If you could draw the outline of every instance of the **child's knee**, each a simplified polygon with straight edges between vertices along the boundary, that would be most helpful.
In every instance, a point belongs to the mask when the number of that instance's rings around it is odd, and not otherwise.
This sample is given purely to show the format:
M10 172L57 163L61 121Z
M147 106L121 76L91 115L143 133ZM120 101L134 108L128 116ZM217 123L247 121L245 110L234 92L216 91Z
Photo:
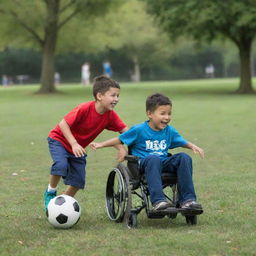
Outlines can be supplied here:
M181 152L177 154L181 161L186 161L192 163L192 158L187 154L183 152Z

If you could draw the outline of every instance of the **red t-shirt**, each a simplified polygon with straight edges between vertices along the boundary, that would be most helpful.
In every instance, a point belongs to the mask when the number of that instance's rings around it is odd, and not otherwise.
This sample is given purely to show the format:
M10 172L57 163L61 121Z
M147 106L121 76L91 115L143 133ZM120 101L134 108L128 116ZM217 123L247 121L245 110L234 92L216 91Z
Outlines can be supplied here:
M67 123L68 124L73 135L79 144L84 148L91 142L105 129L118 132L122 131L126 126L114 110L106 111L103 115L96 112L95 105L95 101L90 101L79 105L68 113L64 118ZM64 136L58 124L57 124L55 128L51 130L48 136L53 139L60 141L62 143L66 150L73 154L72 147Z

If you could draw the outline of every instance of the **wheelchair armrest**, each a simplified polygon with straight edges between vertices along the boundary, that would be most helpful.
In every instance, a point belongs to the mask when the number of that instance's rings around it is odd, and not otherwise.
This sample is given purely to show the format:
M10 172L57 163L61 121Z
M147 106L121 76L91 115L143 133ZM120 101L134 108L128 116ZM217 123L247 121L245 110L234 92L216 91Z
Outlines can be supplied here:
M132 155L126 155L125 158L126 161L127 159L127 169L130 179L133 183L133 186L138 187L141 176L139 169L139 157Z
M132 155L126 155L124 159L128 161L129 162L136 162L137 163L139 159L139 157Z

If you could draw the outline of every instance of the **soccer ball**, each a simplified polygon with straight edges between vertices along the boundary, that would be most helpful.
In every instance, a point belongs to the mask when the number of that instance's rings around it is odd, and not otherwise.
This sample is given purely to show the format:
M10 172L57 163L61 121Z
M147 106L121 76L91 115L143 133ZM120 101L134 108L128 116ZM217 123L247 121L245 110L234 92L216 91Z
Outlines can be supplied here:
M57 228L70 228L78 222L80 218L81 212L81 208L77 201L73 197L66 195L59 195L52 199L49 203L46 211L46 215L50 224Z

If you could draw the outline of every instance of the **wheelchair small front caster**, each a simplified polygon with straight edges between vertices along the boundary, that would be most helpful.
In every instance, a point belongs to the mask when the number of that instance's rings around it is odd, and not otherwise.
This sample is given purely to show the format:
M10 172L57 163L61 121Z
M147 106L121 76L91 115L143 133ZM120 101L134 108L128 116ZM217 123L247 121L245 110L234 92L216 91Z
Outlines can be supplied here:
M135 213L130 213L127 217L127 224L128 228L136 228L137 226L137 214Z
M175 219L176 218L178 213L172 213L167 216L171 219Z
M186 221L186 223L192 225L196 225L197 223L197 215L187 215L186 217L185 215Z

